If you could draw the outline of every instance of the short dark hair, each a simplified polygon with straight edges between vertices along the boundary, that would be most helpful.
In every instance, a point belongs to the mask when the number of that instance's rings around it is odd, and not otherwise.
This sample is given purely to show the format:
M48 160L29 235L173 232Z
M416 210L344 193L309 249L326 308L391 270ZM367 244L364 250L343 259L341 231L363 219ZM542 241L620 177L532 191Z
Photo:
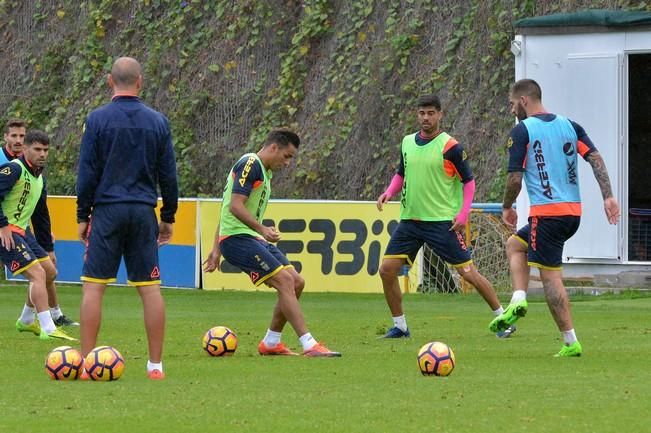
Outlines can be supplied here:
M45 145L49 146L50 142L49 137L46 133L40 130L31 130L27 132L27 133L24 139L24 144L28 146L36 142Z
M27 123L25 120L17 118L11 118L6 122L5 127L5 133L8 133L10 128L18 128L23 127L21 128L26 128Z
M531 79L521 79L512 85L511 92L511 96L527 96L535 100L542 101L542 91L540 86L535 80Z
M437 111L441 111L441 104L440 100L438 96L433 94L426 94L428 95L423 95L418 98L417 103L417 108L428 107L434 107Z
M289 130L281 129L277 129L271 131L268 135L265 141L264 146L265 147L273 143L277 144L281 147L285 147L291 144L298 148L300 144L300 140L299 136L295 133Z

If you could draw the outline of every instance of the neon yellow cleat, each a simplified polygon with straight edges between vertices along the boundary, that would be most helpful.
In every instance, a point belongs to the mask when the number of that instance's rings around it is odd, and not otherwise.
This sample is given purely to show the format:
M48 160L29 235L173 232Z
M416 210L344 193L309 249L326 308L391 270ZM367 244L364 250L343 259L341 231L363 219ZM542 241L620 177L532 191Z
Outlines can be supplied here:
M581 344L577 341L576 341L570 345L566 344L562 347L560 351L554 356L557 357L577 357L581 356L582 352L582 348Z
M30 324L29 325L25 324L18 319L16 323L16 327L17 331L22 332L31 332L38 336L41 334L41 329L38 321L36 320Z
M492 320L489 325L489 330L494 333L506 330L509 326L514 324L520 317L524 317L526 315L528 308L528 304L526 300L515 303L510 303L504 312Z
M43 330L41 330L39 337L42 340L51 340L58 339L72 341L79 341L75 338L70 336L60 329L56 328L52 333L48 334Z

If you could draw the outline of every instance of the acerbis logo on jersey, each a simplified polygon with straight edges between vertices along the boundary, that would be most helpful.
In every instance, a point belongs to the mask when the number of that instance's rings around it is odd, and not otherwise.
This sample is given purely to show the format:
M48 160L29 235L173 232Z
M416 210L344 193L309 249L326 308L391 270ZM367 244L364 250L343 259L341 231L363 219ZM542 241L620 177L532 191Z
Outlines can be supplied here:
M547 198L552 199L553 197L548 173L546 168L546 164L542 148L542 143L537 139L533 144L533 150L535 153L534 157L536 162L541 186L543 190L543 193Z
M10 167L4 167L0 172L0 174L5 175L10 175L12 172Z
M240 178L238 181L241 187L244 187L246 180L247 177L251 169L252 165L256 160L255 156L250 156L247 161Z
M23 190L17 206L16 211L13 216L17 220L19 220L21 216L28 199L29 195L31 191L31 187L30 176L25 169L24 176L25 181Z

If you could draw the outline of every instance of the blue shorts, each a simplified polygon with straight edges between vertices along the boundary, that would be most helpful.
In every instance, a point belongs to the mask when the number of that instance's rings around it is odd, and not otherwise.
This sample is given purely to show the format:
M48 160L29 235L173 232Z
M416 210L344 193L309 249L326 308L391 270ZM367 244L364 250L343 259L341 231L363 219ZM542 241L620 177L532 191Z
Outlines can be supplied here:
M32 233L28 228L24 236L16 232L12 232L12 236L14 241L15 247L8 252L4 247L0 246L0 261L6 265L14 275L20 274L35 264L49 259L49 256L38 243Z
M573 236L579 228L580 222L580 217L576 216L562 216L554 217L551 216L547 217L530 217L527 225L518 230L516 238L528 246L527 258L529 266L553 270L560 270L562 263L562 255L565 242Z
M454 266L461 266L471 262L471 255L461 234L451 230L452 221L427 221L401 220L391 237L384 256L386 258L403 258L408 260L409 264L412 264L420 248L425 243L441 258Z
M115 282L121 258L124 257L129 285L139 286L160 284L160 275L158 253L158 222L153 206L137 203L116 203L99 205L93 208L81 279L83 281L102 283Z
M220 249L223 257L230 263L249 275L252 282L257 286L263 283L283 269L292 267L287 258L275 245L264 240L247 235L234 235L224 238L220 243Z

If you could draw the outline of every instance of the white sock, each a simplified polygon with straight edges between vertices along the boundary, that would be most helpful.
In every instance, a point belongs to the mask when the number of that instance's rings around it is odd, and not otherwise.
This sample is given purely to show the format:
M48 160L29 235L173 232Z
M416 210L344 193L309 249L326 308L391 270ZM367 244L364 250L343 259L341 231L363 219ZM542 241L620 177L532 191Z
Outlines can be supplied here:
M59 306L57 305L56 307L50 308L50 312L52 316L53 320L56 320L63 315L63 314Z
M562 331L562 333L565 344L570 345L577 341L578 341L574 329L573 329L566 331Z
M39 320L41 329L45 331L47 334L51 334L56 328L49 310L45 310L45 311L37 313L38 319Z
M396 317L392 317L393 321L395 327L399 328L403 332L407 331L408 327L407 327L405 315L404 314Z
M518 289L513 292L511 300L511 304L525 300L527 295L526 291L521 289Z
M26 304L25 304L22 311L21 315L19 318L20 322L21 322L26 325L29 325L33 323L35 319L36 311L34 307L30 307Z
M498 316L504 312L504 310L502 306L501 305L498 309L494 310L493 309L493 314L496 316Z
M307 350L311 349L313 347L318 343L311 334L311 333L307 332L307 333L299 337L299 340L302 346L304 351Z
M159 370L162 374L163 372L163 370L162 361L158 363L154 363L148 360L147 365L147 371L148 373L154 370Z
M273 331L269 329L268 329L266 334L263 340L264 344L269 348L272 348L279 344L281 340L281 337L282 333L280 332Z

